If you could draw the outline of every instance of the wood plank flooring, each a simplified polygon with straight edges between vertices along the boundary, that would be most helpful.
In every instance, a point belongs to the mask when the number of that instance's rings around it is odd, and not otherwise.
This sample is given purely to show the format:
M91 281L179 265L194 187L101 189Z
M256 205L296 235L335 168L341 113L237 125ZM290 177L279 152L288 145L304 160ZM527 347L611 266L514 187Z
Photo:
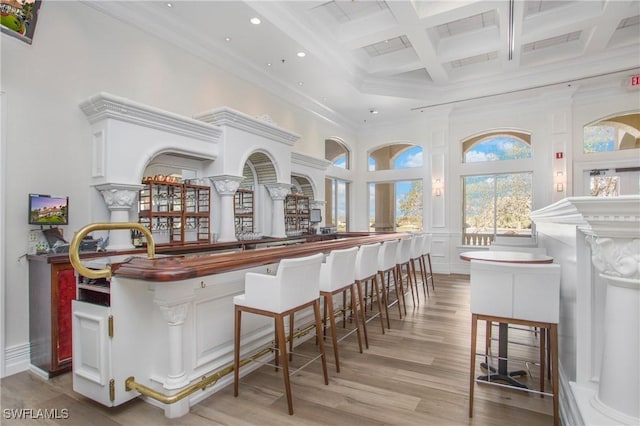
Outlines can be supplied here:
M515 425L528 426L552 424L552 398L483 384L476 384L473 419L468 418L468 376L470 335L469 284L468 275L435 275L436 291L426 300L421 296L419 305L411 309L411 297L407 317L399 321L397 308L390 309L391 329L382 335L378 319L368 323L370 348L359 354L355 334L340 343L341 373L336 374L331 346L327 343L327 356L330 382L327 387L323 383L318 361L292 377L293 398L295 414L289 417L281 373L266 365L241 380L239 397L233 398L231 385L193 407L189 414L179 419L166 419L162 410L139 400L134 400L116 408L106 408L72 391L71 373L46 381L27 371L1 380L2 425L272 425ZM6 419L5 410L14 408L53 409L68 409L68 419L30 420ZM514 354L537 358L537 349L524 346L513 348ZM537 384L539 371L532 369L533 376L523 379L526 384ZM524 343L537 338L530 333L520 338L515 331L513 340L521 339ZM299 349L314 352L313 339ZM479 333L479 346L484 344L484 335Z

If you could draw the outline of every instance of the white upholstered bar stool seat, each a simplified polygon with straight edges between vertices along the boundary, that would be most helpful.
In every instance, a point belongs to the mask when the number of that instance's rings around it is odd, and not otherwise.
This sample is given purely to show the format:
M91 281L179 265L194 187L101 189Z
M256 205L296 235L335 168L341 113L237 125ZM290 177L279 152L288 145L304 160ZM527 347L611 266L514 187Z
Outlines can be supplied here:
M521 264L472 260L470 267L471 290L470 307L472 315L469 406L469 417L472 417L475 376L477 325L478 320L492 321L504 324L514 324L541 328L549 331L550 337L549 341L552 377L551 382L553 397L554 424L559 425L558 349L557 330L559 319L560 283L561 268L559 264ZM540 378L540 392L544 392L545 367L543 355L541 357ZM541 339L541 355L543 351L544 339ZM487 351L481 356L488 357Z
M324 308L323 323L326 324L327 315L330 323L331 336L336 366L336 371L340 373L338 342L344 339L355 332L357 335L359 350L362 354L362 342L359 321L358 304L356 295L355 276L355 266L358 247L353 247L348 249L336 250L331 251L321 266L320 273L320 294L323 298L324 302ZM353 319L355 327L345 335L338 339L335 317L334 300L334 295L339 294L345 294L348 290L350 294L351 311L353 312ZM341 308L344 315L348 309L345 302ZM346 297L342 299L345 301Z
M377 265L379 249L381 245L380 243L361 245L358 250L355 263L355 277L358 294L361 315L363 322L362 326L365 338L365 347L369 348L368 339L368 335L366 325L369 320L379 316L383 335L385 333L384 326L384 320L382 312L382 306L377 276L378 276L378 270ZM363 294L363 286L363 285L372 280L377 302L378 312L367 319L367 317Z
M397 304L399 312L399 318L402 319L402 298L403 294L399 290L397 277L396 262L397 247L400 240L389 240L382 243L378 254L378 272L380 277L380 281L383 292L383 297L385 305L385 311L387 319L387 328L390 328L390 321L388 312L388 308L394 304ZM390 301L390 282L393 277L394 287L396 298L394 301Z
M284 325L284 317L292 314L297 311L313 306L315 319L315 325L324 378L324 383L328 385L328 378L322 333L322 325L319 302L320 298L319 279L321 265L324 255L320 253L310 256L281 260L275 275L252 273L245 273L245 293L234 297L235 313L234 346L234 396L238 396L240 357L241 320L243 312L272 317L275 321L277 356L279 357L284 378L289 414L293 414L293 409L285 330Z

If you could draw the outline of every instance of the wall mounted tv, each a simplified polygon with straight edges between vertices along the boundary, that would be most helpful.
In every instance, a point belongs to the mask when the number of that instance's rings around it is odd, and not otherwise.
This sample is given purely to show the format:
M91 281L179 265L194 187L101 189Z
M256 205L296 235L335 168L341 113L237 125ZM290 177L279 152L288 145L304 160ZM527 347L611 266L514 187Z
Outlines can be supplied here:
M37 194L29 194L29 225L68 225L68 212L69 202L68 197L58 197L49 195Z

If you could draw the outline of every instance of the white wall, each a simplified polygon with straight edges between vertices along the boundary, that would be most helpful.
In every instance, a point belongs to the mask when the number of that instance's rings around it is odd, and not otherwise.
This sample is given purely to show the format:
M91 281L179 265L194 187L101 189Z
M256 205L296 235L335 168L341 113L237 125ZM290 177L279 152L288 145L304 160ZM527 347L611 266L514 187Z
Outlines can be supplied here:
M6 175L10 181L2 195L6 205L6 233L1 240L9 242L4 253L5 295L2 299L5 311L5 353L17 354L13 365L7 365L7 375L24 368L28 359L28 264L22 255L27 252L29 229L27 222L27 196L29 192L68 195L70 199L70 224L64 228L65 236L70 238L75 230L88 223L104 212L92 212L90 207L100 195L90 185L91 133L89 123L79 107L81 102L100 92L106 92L189 117L220 106L228 106L252 116L269 115L278 126L301 135L293 150L320 158L324 156L324 138L330 135L349 141L356 140L352 131L321 120L269 93L145 33L136 30L78 2L43 2L33 43L29 45L9 36L2 35L2 89L7 100L6 152Z

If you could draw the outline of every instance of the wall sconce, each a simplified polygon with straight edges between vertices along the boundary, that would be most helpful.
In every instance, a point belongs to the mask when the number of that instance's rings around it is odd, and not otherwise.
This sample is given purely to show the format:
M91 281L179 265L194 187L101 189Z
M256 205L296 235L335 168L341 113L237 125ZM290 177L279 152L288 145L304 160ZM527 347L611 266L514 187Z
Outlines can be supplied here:
M440 179L436 179L433 185L435 196L439 196L438 197L442 195L442 185Z
M563 172L561 171L557 171L555 180L556 192L562 192L564 191Z

